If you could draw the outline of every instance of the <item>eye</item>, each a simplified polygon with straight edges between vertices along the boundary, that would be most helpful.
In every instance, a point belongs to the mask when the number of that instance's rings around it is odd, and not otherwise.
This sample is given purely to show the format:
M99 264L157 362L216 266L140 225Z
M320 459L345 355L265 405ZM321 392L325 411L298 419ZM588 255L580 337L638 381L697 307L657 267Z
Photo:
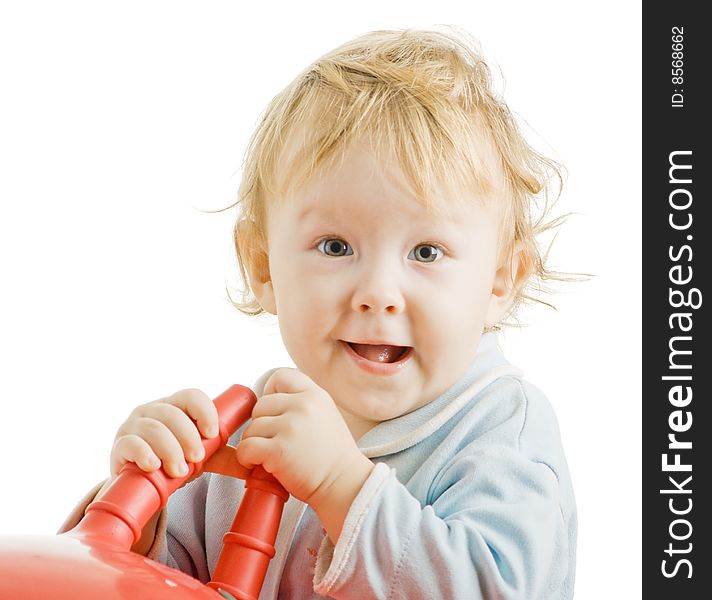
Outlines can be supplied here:
M408 258L413 258L420 262L429 263L434 261L443 256L443 250L437 246L430 244L419 244L409 253Z
M327 238L320 241L317 246L317 249L328 256L344 256L353 254L353 251L345 241L337 238Z

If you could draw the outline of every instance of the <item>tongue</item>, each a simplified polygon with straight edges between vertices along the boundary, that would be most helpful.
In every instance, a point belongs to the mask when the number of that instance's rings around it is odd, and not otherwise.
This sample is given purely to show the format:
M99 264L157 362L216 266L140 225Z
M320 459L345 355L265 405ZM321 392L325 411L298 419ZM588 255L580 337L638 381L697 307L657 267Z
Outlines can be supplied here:
M402 356L405 350L405 347L386 345L375 345L351 343L351 346L357 354L368 360L375 362L387 363L394 362Z

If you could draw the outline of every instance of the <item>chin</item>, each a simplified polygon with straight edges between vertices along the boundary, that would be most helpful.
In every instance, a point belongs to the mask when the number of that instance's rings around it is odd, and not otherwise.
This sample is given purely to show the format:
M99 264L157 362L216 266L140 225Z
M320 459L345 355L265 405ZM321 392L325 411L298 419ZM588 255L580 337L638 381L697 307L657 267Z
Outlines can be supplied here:
M359 405L352 408L351 412L359 417L367 420L380 422L390 420L398 417L410 411L407 407L398 405L389 398L386 398L369 396L359 403Z

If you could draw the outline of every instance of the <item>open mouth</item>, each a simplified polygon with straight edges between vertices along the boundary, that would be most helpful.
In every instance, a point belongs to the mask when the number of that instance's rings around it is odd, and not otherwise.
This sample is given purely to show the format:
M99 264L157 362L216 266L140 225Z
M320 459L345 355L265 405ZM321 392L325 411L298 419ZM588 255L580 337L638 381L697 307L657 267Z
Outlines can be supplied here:
M350 342L344 342L357 354L361 357L372 362L381 363L394 363L399 361L409 354L413 347L379 344L365 344Z

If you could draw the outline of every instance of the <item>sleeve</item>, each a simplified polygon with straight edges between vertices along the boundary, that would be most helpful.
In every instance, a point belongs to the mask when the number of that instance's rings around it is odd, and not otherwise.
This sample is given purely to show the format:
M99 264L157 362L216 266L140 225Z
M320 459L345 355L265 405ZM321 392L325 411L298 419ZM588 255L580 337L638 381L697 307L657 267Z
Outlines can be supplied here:
M443 471L431 489L431 501L423 506L395 476L395 471L382 463L378 464L353 503L336 546L326 536L318 552L313 589L318 593L340 599L371 597L391 600L412 598L473 599L523 599L530 600L559 598L568 567L568 538L558 499L558 482L555 473L546 465L528 460L518 453L504 447L458 457Z
M67 532L75 527L80 522L84 515L87 507L89 506L101 489L108 480L107 479L96 485L83 496L78 502L67 517L56 533L61 534Z

